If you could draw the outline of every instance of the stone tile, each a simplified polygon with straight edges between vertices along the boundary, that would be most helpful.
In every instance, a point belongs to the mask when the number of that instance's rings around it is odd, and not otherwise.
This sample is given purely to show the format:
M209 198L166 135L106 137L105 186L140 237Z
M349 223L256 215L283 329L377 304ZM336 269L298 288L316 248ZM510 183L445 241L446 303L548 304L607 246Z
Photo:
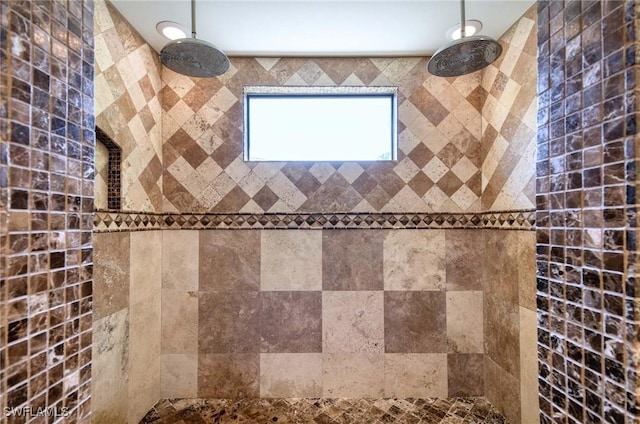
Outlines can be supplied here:
M448 382L448 396L451 397L461 396L465 397L474 396L482 396L485 394L484 383L484 353L460 354L447 354L447 360L448 370L447 374Z
M260 397L265 398L316 398L322 396L322 353L278 353L276 354L260 354Z
M446 300L444 292L410 292L392 291L384 293L385 347L385 353L443 353L447 351L446 340Z
M162 353L161 358L161 399L174 398L196 398L198 395L197 389L198 375L198 355L194 353L182 354L170 354Z
M484 318L485 350L486 356L515 377L520 375L520 343L519 336L520 328L519 307L490 295L484 295Z
M190 292L167 290L162 290L161 347L162 353L172 354L183 353L198 353L198 336L199 332L198 327L199 301L197 292Z
M324 290L383 290L383 244L384 232L379 230L362 231L340 230L328 231L323 231L322 248L322 285Z
M285 231L261 231L261 241L262 245L260 265L260 275L261 289L265 291L270 290L321 290L322 286L322 232L313 230L297 230Z
M384 297L382 291L324 291L322 295L322 313L323 353L384 353Z
M485 285L484 292L516 305L518 304L519 280L518 270L519 264L519 237L517 232L494 230L487 230L486 242L485 247L486 256L494 259L484 261L485 267Z
M445 264L445 250L441 247L445 245L445 234L443 230L408 230L404 231L386 231L384 242L384 290L442 290L445 286L446 271Z
M539 419L538 376L537 333L537 313L524 307L520 307L520 386L521 422L535 422Z
M200 231L199 270L199 291L237 291L258 290L260 286L260 233L256 231Z
M496 408L503 413L506 419L511 422L520 422L521 417L520 394L520 384L516 378L493 361L487 356L485 356L485 395L491 404L495 405Z
M128 390L129 370L128 358L129 354L129 308L124 308L108 316L95 321L93 327L92 368L92 408L94 419L106 422L126 422L127 416L129 394Z
M179 231L162 231L162 288L165 289L187 291L197 291L199 286L198 282L199 274L199 231L191 230L183 230Z
M334 398L382 398L384 391L384 356L376 354L356 353L337 353L335 354L323 354L323 397Z
M200 293L199 300L199 322L198 349L200 354L207 353L258 353L260 348L259 312L260 308L259 292L222 292Z
M483 309L484 307L483 300L483 293L480 291L448 291L446 294L446 324L448 353L484 353Z
M260 292L260 351L264 353L309 353L322 351L322 292Z
M238 399L255 398L259 397L260 365L260 359L259 354L200 354L198 356L198 398L223 398Z
M385 358L384 375L384 397L429 397L444 398L448 396L447 363L447 354L394 354L386 353Z
M535 232L529 231L518 231L519 238L518 261L518 275L519 297L519 305L527 308L532 311L536 311L536 267L535 260L536 238Z
M162 231L140 231L138 232L132 232L130 236L130 302L132 305L139 302L146 302L152 297L157 296L161 289L162 267Z
M93 314L95 321L108 316L129 306L129 298L130 240L129 233L93 234L94 247L93 258L94 263L93 270L94 285L93 290Z
M446 290L482 290L482 269L484 260L483 255L478 254L479 250L485 246L485 231L481 230L445 230L446 245Z

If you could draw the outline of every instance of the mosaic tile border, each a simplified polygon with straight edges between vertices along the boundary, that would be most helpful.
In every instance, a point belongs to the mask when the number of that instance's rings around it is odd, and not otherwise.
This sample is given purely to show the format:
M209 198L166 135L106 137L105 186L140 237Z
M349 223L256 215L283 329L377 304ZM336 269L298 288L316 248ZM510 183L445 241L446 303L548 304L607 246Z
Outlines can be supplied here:
M535 230L535 210L506 211L475 213L275 213L253 214L244 213L222 214L179 214L171 213L159 214L144 212L98 211L94 214L94 232L105 232L178 229L187 230L220 229L418 229L484 229Z

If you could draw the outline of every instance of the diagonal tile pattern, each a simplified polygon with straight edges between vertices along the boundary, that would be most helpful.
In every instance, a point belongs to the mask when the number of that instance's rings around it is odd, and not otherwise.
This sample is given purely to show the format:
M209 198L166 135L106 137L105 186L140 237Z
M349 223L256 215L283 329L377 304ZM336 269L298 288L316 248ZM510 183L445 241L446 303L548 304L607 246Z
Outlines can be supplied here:
M163 140L165 212L329 212L338 211L375 212L408 211L423 212L442 211L459 212L480 210L481 180L481 160L480 139L481 131L480 104L475 88L480 85L480 74L464 76L450 81L433 77L425 72L425 58L268 58L233 58L230 71L216 80L191 79L163 68ZM399 149L397 161L385 163L245 163L242 158L243 134L242 90L244 85L324 85L328 86L365 85L391 85L399 87Z
M159 94L161 90L160 65L157 55L135 30L127 22L112 5L103 1L96 1L96 13L99 17L95 23L95 105L96 125L121 148L121 179L122 209L152 212L160 212L162 207L162 175L161 144L162 110ZM102 170L99 166L107 163L100 158L101 150L97 148L96 174L101 176ZM106 191L97 191L96 206L107 203L99 196Z
M342 423L411 423L434 424L456 423L475 424L507 424L505 418L483 398L415 399L410 398L382 399L316 399L312 398L292 399L283 399L236 400L218 399L176 399L162 400L141 420L139 424L208 423L227 423L231 422L258 423L274 422L283 423L335 424Z

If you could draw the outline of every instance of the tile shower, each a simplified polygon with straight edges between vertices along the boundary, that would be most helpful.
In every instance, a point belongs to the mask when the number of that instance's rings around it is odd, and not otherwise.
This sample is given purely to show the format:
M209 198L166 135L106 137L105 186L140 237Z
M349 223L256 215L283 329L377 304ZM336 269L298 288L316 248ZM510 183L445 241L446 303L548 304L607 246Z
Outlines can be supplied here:
M544 56L546 35L556 51L563 16L579 16L578 22L594 22L593 10L567 5L567 12L541 1L540 33L536 37L536 9L531 10L503 35L504 57L481 73L454 79L428 77L424 58L233 58L231 71L218 79L192 80L161 68L153 51L107 2L2 2L2 58L10 58L12 66L2 69L0 128L7 143L0 144L0 199L11 214L0 213L4 267L1 314L2 407L15 404L69 406L75 421L112 422L137 422L159 399L179 397L439 397L484 396L512 422L530 423L539 420L537 349L544 353L544 338L536 344L536 328L545 312L535 294L535 236L532 217L535 206L536 142L536 49ZM241 90L246 84L335 85L394 85L400 88L399 162L392 164L245 164L241 159ZM93 189L94 123L122 148L122 212L97 212L92 242L89 237ZM572 403L563 398L561 361L553 355L553 396L549 396L546 369L541 356L542 419L553 416ZM36 61L54 71L49 87L59 100L36 108L40 92ZM38 175L38 156L50 155L51 187L24 190ZM30 314L40 292L52 299L63 286L66 300L45 306L41 315ZM51 237L66 229L67 244L36 248L39 234ZM66 194L65 208L40 207L39 198ZM67 101L66 131L60 129L56 110ZM46 315L47 338L28 320ZM41 117L57 122L50 132L36 128ZM627 366L629 399L634 397L635 373ZM51 218L46 229L32 226L38 216ZM27 125L44 137L23 139ZM16 48L14 33L33 34L18 41L28 49ZM21 251L15 241L26 237L33 241ZM629 423L635 413L630 400L625 406ZM64 268L57 265L61 250L67 254ZM545 175L538 152L538 178ZM67 151L58 152L59 141L66 141ZM20 203L20 193L27 193L29 204ZM72 147L83 142L80 158ZM604 4L602 17L614 11ZM31 172L29 183L18 176ZM75 171L83 160L86 172ZM95 48L95 79L91 65Z

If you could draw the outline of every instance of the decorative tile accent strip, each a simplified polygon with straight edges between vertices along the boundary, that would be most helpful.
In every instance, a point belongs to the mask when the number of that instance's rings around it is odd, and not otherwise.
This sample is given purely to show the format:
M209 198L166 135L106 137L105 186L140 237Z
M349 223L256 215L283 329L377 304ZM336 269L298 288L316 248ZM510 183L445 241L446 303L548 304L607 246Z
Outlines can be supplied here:
M484 229L533 230L535 226L535 210L520 210L514 211L471 213L296 213L290 214L282 213L246 214L242 213L230 214L159 214L140 212L97 211L94 219L94 232L131 231L167 229L185 230L212 229L414 229L419 228L446 229L467 228Z

